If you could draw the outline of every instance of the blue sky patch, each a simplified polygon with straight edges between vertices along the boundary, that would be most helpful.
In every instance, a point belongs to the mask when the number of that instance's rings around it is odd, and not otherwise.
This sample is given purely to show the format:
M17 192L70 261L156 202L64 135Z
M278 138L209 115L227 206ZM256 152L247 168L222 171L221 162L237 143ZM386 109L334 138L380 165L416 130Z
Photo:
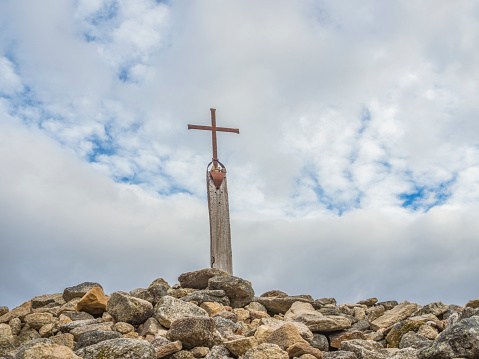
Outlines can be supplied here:
M398 198L403 201L401 206L415 211L422 211L426 212L436 206L444 204L451 195L449 187L454 181L454 177L453 179L446 181L435 187L419 186L415 186L413 190L407 193L400 194Z

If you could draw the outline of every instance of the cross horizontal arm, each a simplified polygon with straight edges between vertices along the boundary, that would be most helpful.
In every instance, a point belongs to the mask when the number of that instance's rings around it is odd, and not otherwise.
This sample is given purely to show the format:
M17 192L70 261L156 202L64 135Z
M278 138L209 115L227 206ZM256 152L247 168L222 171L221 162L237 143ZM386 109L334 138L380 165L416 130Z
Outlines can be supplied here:
M210 130L211 132L213 129L213 127L209 126L193 125L188 125L188 129L206 130ZM220 127L216 127L214 128L216 131L227 132L231 132L239 134L239 129L227 128Z

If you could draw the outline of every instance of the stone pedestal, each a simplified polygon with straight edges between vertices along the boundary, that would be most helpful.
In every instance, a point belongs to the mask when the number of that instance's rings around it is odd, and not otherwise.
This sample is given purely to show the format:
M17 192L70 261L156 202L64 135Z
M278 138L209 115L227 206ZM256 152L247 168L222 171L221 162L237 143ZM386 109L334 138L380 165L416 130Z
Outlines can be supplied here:
M217 189L209 171L207 171L207 186L208 204L210 224L210 257L211 267L219 269L232 275L233 273L232 260L231 237L230 227L229 208L227 188L227 181L225 177Z

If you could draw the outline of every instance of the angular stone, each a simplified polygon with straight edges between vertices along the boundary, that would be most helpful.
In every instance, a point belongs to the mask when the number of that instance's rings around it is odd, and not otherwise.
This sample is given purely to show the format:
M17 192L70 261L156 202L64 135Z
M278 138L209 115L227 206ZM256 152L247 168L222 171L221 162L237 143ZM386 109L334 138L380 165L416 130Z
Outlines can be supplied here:
M348 351L344 351L340 350L341 351L327 352L323 352L323 358L326 359L358 359L358 357L352 352Z
M439 331L435 328L433 326L429 325L425 324L427 325L422 325L417 332L418 334L423 336L428 339L433 340L439 335Z
M0 317L9 312L9 310L7 306L0 306Z
M238 319L237 315L233 312L225 310L220 312L219 312L212 315L213 319L215 317L220 317L231 320L231 321L236 322L238 321Z
M250 349L257 346L258 344L255 337L245 337L243 338L237 339L229 341L227 341L223 343L226 347L234 356L238 357L243 355Z
M22 328L22 323L20 319L18 318L14 318L10 320L8 324L10 327L13 335L18 335L20 332Z
M192 355L196 358L203 358L209 353L210 349L207 347L197 347L190 350L190 351Z
M351 326L350 331L364 331L369 330L371 329L369 323L367 319L362 319L355 323Z
M205 359L225 359L230 358L230 353L228 349L223 345L214 345L216 346L212 347L208 354L206 355Z
M95 323L97 324L93 324L81 326L77 327L70 331L70 332L74 337L75 341L78 341L80 337L86 333L94 331L111 331L111 330L113 323Z
M85 312L79 311L65 311L61 313L68 317L73 321L84 320L94 319L94 317L90 314Z
M306 324L309 329L313 332L321 332L323 333L337 331L349 328L351 327L351 321L343 316L324 316L319 314L305 314L298 317L295 321L300 322Z
M400 349L408 348L421 349L428 347L432 344L432 340L428 339L421 335L414 332L408 332L402 336L399 346Z
M54 333L55 325L54 323L50 323L42 326L38 331L41 337L43 338L47 338L51 337Z
M20 306L13 309L7 313L1 316L0 317L0 323L7 323L14 318L18 318L22 321L26 315L31 313L32 308L31 305L31 301L29 301L24 303Z
M331 316L331 315L336 316L340 315L341 313L338 307L329 305L325 305L327 306L322 307L316 311L321 314Z
M417 332L421 326L425 324L425 322L421 321L408 320L404 320L394 325L389 332L386 337L386 341L387 341L391 348L398 348L400 342L403 335L411 331Z
M199 307L183 301L169 296L163 296L160 300L155 307L154 313L155 317L159 322L162 325L167 328L170 328L171 324L174 320L186 317L204 317L208 318L209 316L207 312Z
M268 336L267 342L273 344L277 344L283 350L285 350L292 345L299 342L303 342L308 344L301 336L297 327L292 323L287 323L276 329Z
M380 317L376 319L370 323L372 329L377 331L382 328L386 328L407 318L413 314L417 309L419 305L405 301L400 304L396 306L392 309L387 311Z
M69 347L70 349L74 349L74 344L75 344L73 335L69 333L58 333L54 336L50 337L50 339L52 343Z
M58 293L54 294L47 294L39 296L36 297L31 300L32 305L32 309L35 309L43 307L50 304L62 305L66 303L62 296L62 293Z
M10 325L2 323L1 325L0 323L0 338L5 338L13 340L13 334Z
M386 311L384 306L380 305L378 305L370 309L368 316L368 319L369 323L370 323L384 315L385 311Z
M267 292L266 292L260 295L262 296L259 297L269 297L280 298L289 296L284 292L279 290L272 290Z
M197 317L185 317L174 320L171 324L169 332L168 330L167 338L172 341L180 340L185 348L190 349L199 346L212 346L216 327L213 318Z
M221 276L225 275L228 276L229 274L218 269L214 268L207 268L201 270L190 272L184 273L179 276L178 279L180 283L181 287L185 288L206 289L208 286L208 282L210 278L217 276Z
M359 359L386 359L388 356L388 352L383 347L380 343L372 341L367 340L353 339L354 340L345 341L341 343L341 350L353 352L357 357Z
M466 307L472 308L476 309L474 308L479 308L479 299L472 299L474 300L470 300L465 306Z
M49 313L33 313L25 316L25 322L32 328L36 330L39 330L43 325L52 323L53 321L53 315Z
M194 356L189 351L185 350L181 350L181 351L175 353L169 358L172 359L194 359Z
M115 320L132 324L140 324L146 321L149 317L153 316L154 312L152 304L150 302L119 292L113 292L110 297L107 304L107 312L115 318Z
M85 282L74 286L65 288L64 292L63 293L63 299L67 302L75 298L81 298L93 288L98 287L102 288L102 287L99 283L93 282Z
M289 310L285 313L284 318L287 321L292 321L299 317L300 316L306 314L320 314L315 310L311 304L311 303L299 301L295 301L291 306Z
M160 324L156 318L152 317L148 318L141 328L139 329L138 333L139 335L144 337L147 335L156 335L160 330L164 330L165 328Z
M230 299L232 308L240 308L245 306L251 302L254 296L254 291L250 282L241 278L233 276L227 275L223 275L210 278L208 282L208 290L224 290L227 296Z
M314 348L308 344L303 342L299 342L294 344L287 348L287 352L290 357L300 357L306 354L312 355L314 358L321 359L323 358L322 352L318 349Z
M153 300L154 298L152 294L146 289L141 288L137 288L129 292L129 295L133 297L145 300L153 304Z
M294 325L295 325L298 330L301 337L309 343L313 340L313 334L309 328L303 323L297 322L287 322L274 318L262 318L260 322L260 326L266 326L271 327L274 331L287 323L290 323Z
M81 335L78 340L77 344L75 348L76 350L92 345L99 343L106 340L121 338L121 334L119 332L113 331L96 330L94 331L88 332Z
M340 332L336 332L330 335L329 336L330 342L330 346L334 348L338 349L341 347L341 343L344 341L355 339L367 340L365 334L359 331L342 331Z
M157 280L156 280L148 287L147 291L151 294L152 298L151 302L152 302L153 305L157 305L156 304L162 297L167 295L169 287L169 286L165 281L166 285L162 283Z
M444 304L441 302L434 302L426 305L414 313L413 316L420 316L426 314L434 314L432 315L438 316L446 312L447 311L449 306Z
M252 301L254 302L252 302L243 308L249 311L256 311L267 312L267 310L263 305L258 302Z
M87 319L89 320L84 320L70 321L64 324L59 325L58 330L63 333L67 333L76 328L83 326L96 324L100 323L95 319Z
M294 297L289 296L287 297L260 297L256 298L257 302L263 305L267 310L269 312L276 314L285 314L289 310L293 303L299 301L308 303L312 303L312 301L304 298L292 296Z
M5 337L0 337L0 357L2 357L6 356L6 355L14 352L15 350L15 348L12 342L12 341Z
M79 349L74 353L84 359L112 359L116 358L127 359L156 359L156 354L155 350L151 344L141 339L131 339L120 338L116 339L112 339L100 342L96 344Z
M41 338L39 334L36 330L32 328L27 325L25 325L22 329L20 333L17 337L15 343L16 346L19 347L25 344L34 340L39 339Z
M280 348L278 345L269 343L264 343L248 350L245 354L244 358L247 359L289 359L288 353Z
M389 351L389 359L417 359L417 350L413 348L405 348L403 349L388 349Z
M360 304L368 306L372 306L378 302L378 299L374 297L373 298L369 298L365 300L360 301L356 304Z
M216 322L215 323L216 329L220 334L222 338L229 340L234 337L236 332L241 328L240 324L224 318L220 317L216 317L212 319Z
M83 359L76 355L71 349L65 346L56 344L36 343L35 345L27 349L24 353L22 359L37 359L41 358L58 359Z
M213 302L203 302L200 306L200 308L204 309L208 314L208 315L212 316L217 313L221 312L225 310L224 305L219 303Z
M170 355L182 350L182 343L179 341L175 341L162 346L156 349L157 358L163 358Z
M453 326L446 329L435 339L430 347L421 350L418 355L418 359L430 359L461 358L468 359L479 358L479 317L475 316L469 318L463 319Z
M194 292L195 291L197 291L197 289L189 288L178 288L176 289L169 289L167 293L167 295L178 299L183 297Z
M398 305L398 302L394 300L390 301L385 301L376 303L376 305L381 305L385 308L386 312L388 310L394 309L393 308Z
M314 300L312 304L315 309L319 309L322 307L327 305L336 306L337 302L336 302L335 298L322 298Z
M230 301L226 294L224 290L199 290L180 298L184 301L189 302L196 302L200 305L205 302L215 302L226 306L230 305Z
M103 291L102 287L94 287L84 295L76 305L76 310L86 312L93 315L98 315L103 313L106 309L108 300Z

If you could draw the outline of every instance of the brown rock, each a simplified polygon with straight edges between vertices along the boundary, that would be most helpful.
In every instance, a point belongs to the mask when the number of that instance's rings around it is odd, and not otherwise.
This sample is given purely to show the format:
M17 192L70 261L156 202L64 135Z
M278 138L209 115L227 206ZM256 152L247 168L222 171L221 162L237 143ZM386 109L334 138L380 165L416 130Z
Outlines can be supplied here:
M301 343L305 343L309 345L301 336L297 327L292 323L287 323L275 330L268 336L267 342L273 344L277 344L281 349L285 350L292 345L299 342Z
M271 317L265 312L261 311L249 310L249 316L251 319L252 320L257 319L261 319Z
M422 325L417 332L417 334L421 335L427 338L428 339L434 340L439 334L438 330L435 328L429 325Z
M37 359L41 358L58 359L82 359L76 355L71 349L65 346L56 344L37 343L30 348L24 351L23 359Z
M377 331L382 328L386 328L407 318L413 314L418 308L417 304L404 301L396 306L392 309L387 311L380 317L370 323L372 329Z
M58 334L50 338L50 339L54 345L55 344L66 346L73 350L74 346L74 337L72 334L68 333L58 333Z
M284 316L284 319L288 321L292 321L302 315L307 314L313 313L314 314L320 315L313 307L311 303L299 301L295 301L291 306Z
M384 307L385 306L379 305L370 309L368 316L368 322L370 323L382 316L385 312L386 311Z
M49 313L33 313L25 316L24 321L32 328L36 330L38 330L43 326L47 324L49 324L53 322L53 315Z
M43 307L49 304L55 303L57 305L62 305L66 303L62 296L62 293L58 293L54 294L49 294L38 296L32 299L31 301L32 305L32 309L35 309Z
M310 345L306 343L302 342L299 342L294 344L287 348L287 352L290 357L299 357L305 354L308 354L313 356L318 359L322 359L323 357L322 352L318 349L314 348Z
M29 301L24 303L20 306L13 309L9 312L5 314L0 317L0 323L7 323L14 318L18 318L23 321L23 320L27 314L30 314L32 309L31 305L31 301Z
M289 359L288 354L284 351L276 344L265 343L246 351L244 358L247 359Z
M216 302L203 302L200 306L200 308L204 309L208 314L210 316L225 310L224 307L224 305Z
M109 322L104 322L106 323L100 323L87 325L83 325L75 328L70 331L70 332L74 337L75 341L78 341L81 336L86 333L94 331L111 331L111 330L113 323Z
M267 292L266 292L260 295L262 296L259 297L270 297L279 298L288 297L288 296L285 292L278 290L272 290Z
M170 355L182 350L182 344L180 341L176 341L162 346L156 349L157 357L158 358L163 358Z
M107 304L107 311L118 321L129 323L134 325L143 323L144 322L153 315L154 311L151 303L145 300L140 299L121 292L113 292L110 297Z
M134 331L135 328L131 324L124 322L118 322L113 325L112 330L116 331L122 334L126 334Z
M229 341L224 342L224 344L229 351L236 357L244 355L248 350L258 345L258 343L255 337L246 337L242 338Z
M95 315L101 314L106 311L107 304L108 300L104 293L103 289L99 287L94 287L84 295L76 305L76 310L80 311L84 311L90 314Z
M311 300L296 296L292 297L288 296L286 297L260 297L256 299L261 304L270 312L276 314L284 314L289 310L293 303L299 301L303 302L312 303Z
M305 314L298 317L296 321L306 324L312 332L321 332L323 333L336 331L351 328L351 321L345 317L341 316L324 316L319 313L317 314Z
M213 343L213 339L215 335L216 329L215 321L211 318L199 317L184 317L173 321L167 335L167 338L172 341L180 340L185 348L190 349L199 346L209 346Z
M201 270L190 272L182 274L178 277L181 287L185 288L206 289L208 286L208 281L209 279L218 275L229 275L229 274L218 269L214 268L207 268Z
M472 299L474 300L470 300L465 306L466 307L475 308L479 308L479 299Z
M209 352L211 350L207 347L196 347L189 351L195 358L202 358L206 356Z
M356 304L360 304L368 306L372 306L378 302L378 299L374 297L372 298L371 298L361 301L360 301Z
M55 324L53 323L43 325L39 330L39 333L42 338L48 338L52 336L53 335L53 331L55 327Z
M344 341L355 339L360 339L365 340L367 339L364 333L363 333L359 331L343 331L341 332L335 333L329 336L330 341L330 345L331 347L339 349L341 347L341 343Z

